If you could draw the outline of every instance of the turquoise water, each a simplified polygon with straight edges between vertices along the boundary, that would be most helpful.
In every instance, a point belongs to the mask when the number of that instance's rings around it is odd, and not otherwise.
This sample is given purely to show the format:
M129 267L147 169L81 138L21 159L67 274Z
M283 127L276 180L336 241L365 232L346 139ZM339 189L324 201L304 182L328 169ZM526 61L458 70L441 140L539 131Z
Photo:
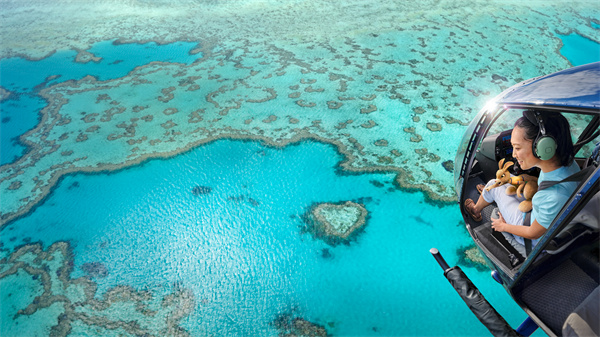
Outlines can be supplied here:
M152 42L141 44L116 44L112 41L105 41L96 44L87 51L100 59L96 62L91 60L85 63L75 62L78 52L73 50L66 50L58 51L50 56L39 61L32 61L18 57L2 59L2 65L0 72L3 87L9 91L25 92L33 90L38 84L50 85L70 80L78 80L86 76L91 75L102 81L118 78L124 76L135 68L153 62L165 62L189 64L202 57L202 53L194 54L189 53L199 44L191 42L180 42L162 45ZM48 80L51 76L59 76Z
M18 137L38 124L39 112L47 104L36 95L37 91L45 87L58 83L70 80L79 80L88 75L94 76L99 80L104 81L124 76L135 68L153 62L164 62L189 64L202 57L202 53L190 54L198 43L182 42L160 45L153 42L142 44L121 44L115 45L112 40L96 44L87 51L101 59L84 63L75 62L77 51L59 51L48 57L39 61L32 61L17 57L4 59L0 68L0 84L6 89L15 93L9 99L0 102L0 108L2 112L0 128L1 143L0 156L0 165L10 163L21 157L26 150L25 146L19 143Z
M558 35L564 44L560 51L563 56L564 56L575 66L596 62L600 61L600 45L598 42L594 41L575 33L568 35Z
M421 193L407 193L392 188L392 174L336 175L336 165L342 158L331 145L305 142L280 149L268 148L258 143L222 140L167 160L156 160L112 174L72 175L64 178L47 200L30 215L15 222L2 232L3 248L9 250L25 241L41 242L46 246L58 240L67 240L74 246L75 266L100 261L108 270L108 276L97 279L99 295L119 283L159 291L177 282L191 288L199 301L197 309L182 325L194 336L218 331L219 335L272 335L276 332L269 324L277 314L292 311L315 323L335 325L328 330L335 335L482 335L486 332L450 287L428 250L434 245L444 252L449 263L457 263L456 249L470 244L459 213L453 206L439 208L426 203ZM332 247L301 232L301 216L314 202L336 202L361 199L370 213L366 230L351 244ZM464 268L510 322L516 324L525 317L485 272ZM212 188L212 193L198 196L191 191L198 185ZM77 267L72 277L83 276ZM323 249L327 249L332 257L323 257Z
M22 93L0 103L1 114L0 131L0 165L8 164L15 161L23 155L26 149L19 141L19 137L34 127L39 122L38 117L38 113L46 104L44 100L32 93Z
M168 159L154 160L113 173L73 174L64 177L47 198L30 213L4 227L0 233L2 257L26 243L39 242L46 249L59 240L69 242L73 250L72 280L92 273L84 271L86 265L100 263L107 271L90 277L98 286L95 297L99 299L114 286L127 285L139 290L149 290L157 297L166 296L178 287L190 288L195 297L194 310L181 324L191 335L266 336L278 335L271 322L280 314L289 313L326 327L329 333L341 336L422 335L427 336L479 336L488 334L451 288L428 251L433 245L441 251L451 265L457 264L464 249L471 244L455 205L439 207L426 202L422 193L410 193L399 190L392 184L395 174L345 174L337 165L344 159L332 145L307 141L280 148L267 147L256 141L219 140ZM106 80L123 76L136 67L153 61L191 63L203 55L190 53L196 43L114 45L111 40L93 46L89 52L103 59L99 62L75 63L76 51L62 51L40 61L29 61L18 58L2 59L1 86L19 94L2 102L2 164L10 163L23 154L24 147L13 140L36 125L38 113L45 103L35 95L40 87L90 75ZM314 203L350 201L362 202L369 212L367 227L351 244L332 247L302 231L302 216ZM3 302L0 320L2 335L47 334L61 312L59 303L39 311L34 317L13 315L42 292L37 278L18 274L19 283L13 278L3 279L0 295ZM527 317L489 276L489 272L463 266L465 271L496 308L514 327ZM561 51L574 65L582 60L572 58L582 39L563 36L565 47ZM73 322L73 331L88 335L98 330ZM196 195L192 192L197 185L209 193ZM597 44L585 44L586 48L598 49ZM15 294L9 289L24 288ZM53 74L61 77L46 81Z

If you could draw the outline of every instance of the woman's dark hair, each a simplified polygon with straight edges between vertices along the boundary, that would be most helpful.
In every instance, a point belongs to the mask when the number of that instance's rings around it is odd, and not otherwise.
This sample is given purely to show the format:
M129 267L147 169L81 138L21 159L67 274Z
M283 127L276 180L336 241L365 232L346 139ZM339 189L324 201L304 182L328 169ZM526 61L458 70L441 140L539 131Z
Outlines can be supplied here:
M561 114L557 112L538 110L527 110L523 112L524 117L519 118L514 125L515 127L519 127L525 130L525 139L534 141L538 135L540 129L536 122L530 121L531 117L527 119L526 114L533 116L533 112L539 112L547 135L551 136L555 139L557 144L556 155L560 162L561 166L568 166L572 163L574 156L574 148L570 130L570 126L568 120Z

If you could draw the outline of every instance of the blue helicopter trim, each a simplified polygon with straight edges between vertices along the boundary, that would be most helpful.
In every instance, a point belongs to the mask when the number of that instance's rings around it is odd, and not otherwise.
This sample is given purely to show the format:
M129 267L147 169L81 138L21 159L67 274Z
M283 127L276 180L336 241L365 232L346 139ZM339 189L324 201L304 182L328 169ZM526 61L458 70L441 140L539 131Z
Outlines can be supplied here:
M596 62L564 70L548 75L542 76L528 80L514 86L495 99L497 104L537 105L561 107L564 108L589 108L596 109L600 108L600 62Z

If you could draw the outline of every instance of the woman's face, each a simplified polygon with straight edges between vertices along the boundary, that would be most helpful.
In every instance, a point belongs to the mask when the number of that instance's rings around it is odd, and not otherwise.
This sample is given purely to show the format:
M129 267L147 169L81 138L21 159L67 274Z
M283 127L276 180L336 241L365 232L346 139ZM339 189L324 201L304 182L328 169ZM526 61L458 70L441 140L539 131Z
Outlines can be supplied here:
M533 140L525 140L525 130L520 127L514 127L511 136L511 143L513 147L513 156L518 162L520 167L524 170L529 169L533 167L538 163L539 159L534 156L532 150L532 146Z

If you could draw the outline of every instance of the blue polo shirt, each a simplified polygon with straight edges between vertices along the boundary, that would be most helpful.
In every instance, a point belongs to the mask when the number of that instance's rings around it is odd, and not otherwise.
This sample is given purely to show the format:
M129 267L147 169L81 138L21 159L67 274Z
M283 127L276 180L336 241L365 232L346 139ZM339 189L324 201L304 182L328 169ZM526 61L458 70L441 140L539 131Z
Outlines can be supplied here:
M536 220L542 226L547 229L575 190L579 182L563 182L565 183L556 184L543 190L537 192L532 199L531 224ZM538 185L545 181L560 181L581 170L578 165L575 161L569 166L564 166L550 172L541 172L538 181ZM523 246L525 244L523 237L513 235L514 239ZM532 240L532 248L538 243L539 239ZM522 214L525 218L525 213Z
M547 229L558 214L578 185L578 182L566 182L558 184L537 192L532 199L533 208L531 218L531 224L535 219L542 226ZM581 170L574 160L570 166L564 166L550 172L541 172L537 183L540 184L544 181L560 181Z

